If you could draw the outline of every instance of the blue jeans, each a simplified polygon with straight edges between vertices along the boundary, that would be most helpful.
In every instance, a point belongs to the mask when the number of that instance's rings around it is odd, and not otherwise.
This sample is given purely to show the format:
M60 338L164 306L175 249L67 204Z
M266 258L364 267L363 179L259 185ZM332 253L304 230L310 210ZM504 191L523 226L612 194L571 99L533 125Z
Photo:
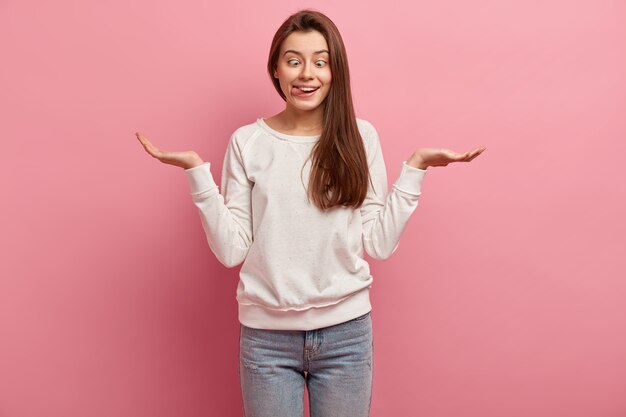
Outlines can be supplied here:
M244 417L303 417L304 389L305 383L309 394L310 417L369 417L373 380L373 340L371 314L367 314L337 325L306 331L275 330L255 329L240 324L239 368Z

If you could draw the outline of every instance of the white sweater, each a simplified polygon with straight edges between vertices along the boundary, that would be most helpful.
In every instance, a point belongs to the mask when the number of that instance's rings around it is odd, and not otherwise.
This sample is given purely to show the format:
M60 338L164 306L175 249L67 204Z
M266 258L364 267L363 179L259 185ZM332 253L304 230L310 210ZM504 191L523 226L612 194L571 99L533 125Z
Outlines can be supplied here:
M310 330L338 324L365 314L371 310L369 291L373 280L368 263L364 258L363 249L374 259L387 260L396 249L406 224L417 205L425 170L409 166L403 161L400 175L388 194L387 174L378 133L370 122L357 118L357 124L364 141L372 183L362 206L358 210L342 207L323 212L307 200L306 192L311 164L307 158L319 136L298 136L285 134L272 129L260 118L256 122L238 128L230 138L224 160L221 179L221 194L212 176L209 162L185 170L194 203L198 209L210 249L222 264L230 268L242 263L236 297L239 308L239 322L248 327L281 330Z

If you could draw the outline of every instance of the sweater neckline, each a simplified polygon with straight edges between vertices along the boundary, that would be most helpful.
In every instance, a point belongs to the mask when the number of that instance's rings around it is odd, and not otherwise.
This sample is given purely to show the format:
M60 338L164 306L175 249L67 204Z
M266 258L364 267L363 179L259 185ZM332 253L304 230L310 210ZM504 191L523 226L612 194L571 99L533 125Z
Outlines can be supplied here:
M309 142L314 142L318 141L321 135L312 135L308 136L302 135L292 135L280 132L272 128L267 124L263 118L257 118L257 124L269 133L274 136L282 140L304 143Z

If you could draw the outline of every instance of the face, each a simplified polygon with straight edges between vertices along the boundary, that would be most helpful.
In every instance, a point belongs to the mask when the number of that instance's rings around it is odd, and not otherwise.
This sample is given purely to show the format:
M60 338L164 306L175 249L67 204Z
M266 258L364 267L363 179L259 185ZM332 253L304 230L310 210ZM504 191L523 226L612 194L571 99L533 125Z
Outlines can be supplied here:
M278 78L282 90L286 98L287 105L303 111L313 110L322 104L329 93L332 79L329 61L328 45L323 35L317 31L293 32L283 41L273 77ZM310 87L315 88L312 92Z

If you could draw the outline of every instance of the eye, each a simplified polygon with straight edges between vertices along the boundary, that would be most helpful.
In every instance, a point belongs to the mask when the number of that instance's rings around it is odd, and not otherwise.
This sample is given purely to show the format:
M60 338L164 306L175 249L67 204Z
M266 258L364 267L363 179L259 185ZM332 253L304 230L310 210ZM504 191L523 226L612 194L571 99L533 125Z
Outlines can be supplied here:
M298 63L298 60L294 59L291 59L287 61L291 66L293 62Z
M326 61L322 60L319 60L315 63L320 65L317 66L321 67L325 66L327 64Z

